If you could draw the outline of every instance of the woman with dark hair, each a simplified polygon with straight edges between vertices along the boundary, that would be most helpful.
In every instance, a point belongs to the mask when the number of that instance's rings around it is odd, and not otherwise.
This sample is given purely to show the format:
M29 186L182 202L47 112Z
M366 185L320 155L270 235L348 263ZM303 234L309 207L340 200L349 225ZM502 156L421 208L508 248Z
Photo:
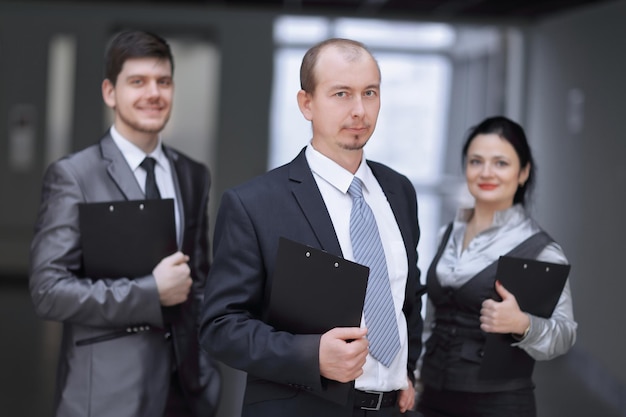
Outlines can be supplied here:
M424 388L419 400L418 410L428 417L536 417L533 381L531 377L534 360L548 360L567 352L575 341L577 324L574 320L570 289L567 280L551 317L543 318L521 310L515 296L496 280L496 265L501 254L560 264L568 263L560 246L550 238L528 214L525 205L534 181L535 166L523 127L503 116L488 118L470 130L462 152L468 190L474 199L474 207L460 209L454 221L442 229L439 250L429 269L427 277L428 299L426 323L432 323L423 358L420 377ZM522 350L531 358L522 365L505 362L498 365L503 369L524 366L528 368L511 376L485 377L481 370L487 337L491 333L505 336L498 339L502 349Z

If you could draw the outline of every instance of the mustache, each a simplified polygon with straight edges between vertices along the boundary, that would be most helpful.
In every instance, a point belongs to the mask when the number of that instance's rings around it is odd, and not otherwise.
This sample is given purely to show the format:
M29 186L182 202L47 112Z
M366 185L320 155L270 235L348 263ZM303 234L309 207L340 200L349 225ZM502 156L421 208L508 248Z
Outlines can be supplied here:
M371 124L367 124L363 125L364 124L359 124L355 125L344 125L343 128L346 129L369 129L371 128Z

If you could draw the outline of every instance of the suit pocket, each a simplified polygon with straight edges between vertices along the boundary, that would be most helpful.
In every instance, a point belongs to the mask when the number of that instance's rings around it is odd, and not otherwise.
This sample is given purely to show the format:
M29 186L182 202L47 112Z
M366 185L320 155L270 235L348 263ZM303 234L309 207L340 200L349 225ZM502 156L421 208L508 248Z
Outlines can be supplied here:
M123 337L131 336L140 333L153 330L149 325L138 325L134 326L129 326L124 329L114 330L100 335L82 339L76 341L75 344L77 346L84 346L107 341Z

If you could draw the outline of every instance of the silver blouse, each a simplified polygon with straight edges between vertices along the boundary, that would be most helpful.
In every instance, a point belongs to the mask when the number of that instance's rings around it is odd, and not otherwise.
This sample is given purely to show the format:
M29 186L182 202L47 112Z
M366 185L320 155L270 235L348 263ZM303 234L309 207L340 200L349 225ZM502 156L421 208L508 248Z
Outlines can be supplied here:
M452 232L437 267L437 275L442 286L458 288L495 261L502 255L508 252L523 241L541 230L538 224L528 216L523 206L517 204L510 208L495 213L492 226L476 235L464 250L462 246L467 223L473 213L473 209L460 209L455 219ZM567 352L575 342L577 325L574 320L571 293L568 279L552 316L546 319L529 314L531 324L530 329L525 338L513 344L523 349L536 360L547 360ZM537 260L562 264L568 263L560 246L552 242L538 255ZM433 305L428 301L426 313L426 324L433 320ZM440 241L447 225L440 230Z

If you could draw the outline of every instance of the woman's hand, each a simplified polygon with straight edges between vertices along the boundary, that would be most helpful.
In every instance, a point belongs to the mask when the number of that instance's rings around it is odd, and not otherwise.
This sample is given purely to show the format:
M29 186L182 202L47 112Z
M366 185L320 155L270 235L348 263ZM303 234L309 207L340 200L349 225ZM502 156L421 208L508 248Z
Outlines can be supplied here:
M527 314L521 311L514 295L506 290L507 289L496 280L495 289L502 299L500 302L490 299L485 300L482 305L480 318L481 326L480 326L483 331L491 333L511 333L519 335L523 335L530 326L530 319Z

